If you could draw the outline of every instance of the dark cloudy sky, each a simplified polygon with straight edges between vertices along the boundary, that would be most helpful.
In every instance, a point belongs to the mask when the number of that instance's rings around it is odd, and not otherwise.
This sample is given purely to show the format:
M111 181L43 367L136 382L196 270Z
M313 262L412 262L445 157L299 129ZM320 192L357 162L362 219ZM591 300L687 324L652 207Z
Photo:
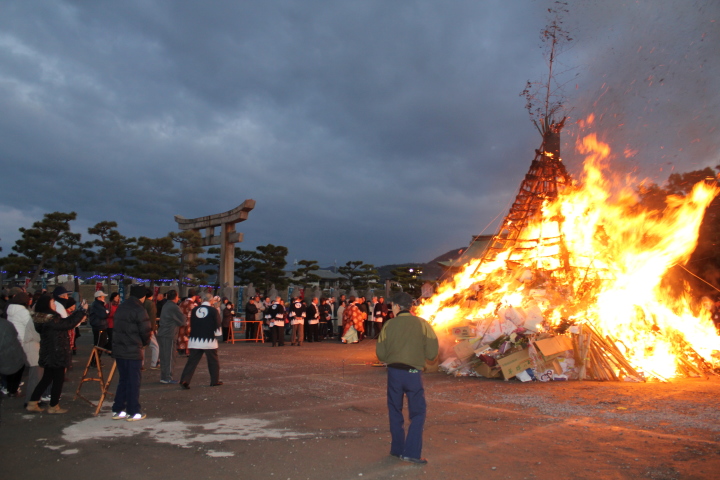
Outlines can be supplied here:
M355 260L376 264L423 262L467 242L506 212L540 142L519 95L527 80L541 80L546 71L539 35L553 2L543 0L363 1L177 1L125 0L116 2L4 0L0 6L0 242L5 256L19 235L18 230L52 211L78 211L72 230L87 234L87 226L113 219L126 236L161 236L177 228L172 215L196 217L228 210L250 197L258 202L248 221L240 225L246 250L269 243L289 247L288 260L316 260L323 266ZM593 112L599 117L598 131L618 153L616 167L661 181L668 173L720 165L720 3L716 0L610 0L602 2L574 1L564 21L575 42L560 58L570 115L563 154L571 172L577 172L582 161L573 150L578 120Z

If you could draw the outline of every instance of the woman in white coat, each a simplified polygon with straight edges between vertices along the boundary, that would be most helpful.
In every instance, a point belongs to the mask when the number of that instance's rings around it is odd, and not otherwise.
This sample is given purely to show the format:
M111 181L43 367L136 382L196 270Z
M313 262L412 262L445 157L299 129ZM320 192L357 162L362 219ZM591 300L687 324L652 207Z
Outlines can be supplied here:
M38 365L40 345L40 336L34 326L31 314L28 308L32 299L30 295L24 292L18 292L11 300L7 311L8 315L8 319L15 327L18 333L18 338L23 348L26 359L26 367L28 367L28 374L26 392L26 405L29 400L32 393L43 374L43 368Z

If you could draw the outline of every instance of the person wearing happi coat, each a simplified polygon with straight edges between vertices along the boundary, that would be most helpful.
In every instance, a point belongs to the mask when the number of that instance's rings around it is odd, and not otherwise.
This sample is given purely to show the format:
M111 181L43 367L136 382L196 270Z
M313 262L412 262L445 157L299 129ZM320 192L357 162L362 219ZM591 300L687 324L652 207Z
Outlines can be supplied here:
M291 346L302 346L303 341L305 334L304 330L305 326L304 324L306 320L306 308L299 297L296 297L289 309L288 317L291 325Z
M191 313L191 333L188 344L190 354L180 379L180 385L185 389L189 389L191 380L198 364L204 354L206 358L210 377L210 386L219 386L224 384L219 379L220 367L218 353L218 340L222 335L222 321L218 309L212 305L213 296L207 292L204 296L202 304L194 308Z
M270 335L273 347L278 346L284 346L285 309L280 296L277 296L270 306L266 311L266 320L268 321L270 328Z

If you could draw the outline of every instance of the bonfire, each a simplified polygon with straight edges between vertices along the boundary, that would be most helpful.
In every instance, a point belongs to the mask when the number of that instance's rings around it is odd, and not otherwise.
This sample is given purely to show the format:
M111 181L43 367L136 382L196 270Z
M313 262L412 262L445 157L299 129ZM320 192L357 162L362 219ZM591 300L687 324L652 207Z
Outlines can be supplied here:
M592 134L578 140L577 150L586 157L580 177L574 183L566 173L558 152L549 148L552 126L548 125L545 140L510 212L483 257L469 262L416 309L419 315L431 321L441 340L441 368L452 374L543 380L576 379L644 381L650 379L666 380L673 377L706 375L715 368L720 342L709 308L691 294L689 287L679 288L667 278L671 269L683 267L695 249L704 212L719 191L716 181L699 182L686 197L670 197L663 212L643 208L634 189L637 179L613 176L608 167L612 149Z

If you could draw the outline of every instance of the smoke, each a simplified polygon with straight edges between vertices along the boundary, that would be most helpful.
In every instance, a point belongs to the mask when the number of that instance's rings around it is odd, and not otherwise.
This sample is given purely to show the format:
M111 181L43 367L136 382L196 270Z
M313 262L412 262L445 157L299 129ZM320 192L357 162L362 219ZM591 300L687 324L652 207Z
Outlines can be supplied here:
M579 75L568 96L573 109L571 121L576 121L593 112L596 117L595 131L601 132L616 154L614 167L661 183L673 171L683 172L717 165L720 161L720 133L717 128L720 109L720 93L717 88L720 71L717 52L720 47L720 3L713 1L659 1L642 0L622 4L602 2L571 5L571 33L576 30L577 47L567 52L565 62L579 66ZM578 127L569 126L565 145L572 147L576 137L582 133ZM576 165L581 159L570 154L572 148L565 148L566 161Z

